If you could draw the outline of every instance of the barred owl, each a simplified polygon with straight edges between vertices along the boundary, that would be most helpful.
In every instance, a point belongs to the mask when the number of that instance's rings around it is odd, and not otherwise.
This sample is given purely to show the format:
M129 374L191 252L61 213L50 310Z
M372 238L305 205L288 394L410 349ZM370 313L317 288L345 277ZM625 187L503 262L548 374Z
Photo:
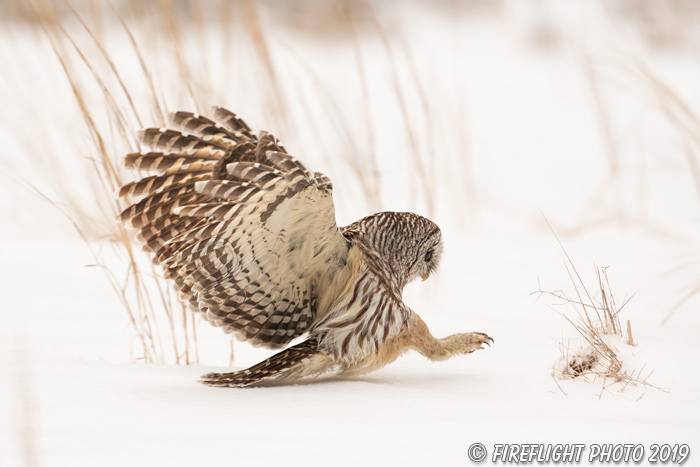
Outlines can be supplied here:
M130 154L124 160L128 168L157 172L122 187L119 196L141 199L120 214L120 220L132 229L162 267L165 277L173 281L190 308L214 325L256 345L276 349L283 348L296 338L306 336L302 341L245 370L203 375L203 383L212 386L237 387L294 381L323 374L354 375L379 369L412 348L433 361L472 352L493 340L483 333L461 333L440 339L434 338L421 318L401 301L404 285L417 278L427 279L440 260L442 245L440 228L428 219L412 213L380 212L341 228L336 226L331 181L323 174L308 170L301 162L289 155L276 138L265 132L255 135L242 119L222 108L213 108L213 119L186 112L171 113L170 120L176 129L147 129L140 132L141 141L153 151Z

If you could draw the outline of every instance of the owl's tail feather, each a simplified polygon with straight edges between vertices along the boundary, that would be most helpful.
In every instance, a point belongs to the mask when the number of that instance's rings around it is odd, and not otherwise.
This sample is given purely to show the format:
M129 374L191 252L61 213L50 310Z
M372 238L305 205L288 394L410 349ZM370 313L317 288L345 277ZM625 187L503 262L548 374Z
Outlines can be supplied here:
M210 373L202 376L202 383L209 386L222 387L244 387L262 385L273 383L293 383L304 377L318 375L329 370L333 365L329 355L318 349L317 341L310 339L284 350L261 362L247 369L228 373Z

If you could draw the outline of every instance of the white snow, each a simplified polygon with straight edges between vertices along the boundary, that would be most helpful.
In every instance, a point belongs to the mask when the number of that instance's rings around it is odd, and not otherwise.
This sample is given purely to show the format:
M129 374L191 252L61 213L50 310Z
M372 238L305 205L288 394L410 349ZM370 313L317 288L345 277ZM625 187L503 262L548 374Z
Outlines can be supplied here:
M434 191L423 190L385 51L376 31L365 29L360 43L370 99L364 100L353 45L280 25L270 5L262 11L271 50L282 79L291 121L309 122L289 129L265 109L269 98L266 86L256 85L253 55L237 29L234 44L235 65L212 59L227 52L213 28L182 51L192 63L205 63L210 76L197 74L209 92L201 99L233 109L254 128L275 132L294 156L333 179L338 221L342 226L372 211L345 159L355 153L376 153L381 177L381 209L428 212L428 195L435 205L430 217L442 227L445 250L439 271L426 282L409 284L403 297L437 336L466 331L484 331L496 340L490 348L437 364L412 352L378 372L353 380L330 379L296 386L234 390L208 388L196 382L200 374L228 369L228 336L204 323L198 329L200 365L149 365L134 363L140 355L126 312L99 267L66 218L26 188L24 180L61 202L66 191L97 220L89 234L99 258L116 272L124 265L101 235L115 216L94 193L93 173L85 156L93 151L86 126L58 64L39 28L5 23L0 31L0 140L0 206L3 212L0 280L0 465L321 465L466 465L469 444L481 442L491 451L495 443L615 443L691 445L690 466L700 449L699 295L672 310L700 282L699 199L688 162L699 155L697 141L669 122L654 90L632 62L638 59L678 94L693 112L700 112L699 74L694 56L679 50L659 51L642 44L630 26L595 2L544 2L546 16L530 2L505 2L497 12L442 14L417 3L373 4L393 48L410 126ZM651 387L554 380L552 374L562 343L577 348L581 340L551 299L530 294L539 289L572 291L560 249L542 217L547 217L587 285L595 285L595 264L607 267L616 300L635 294L620 316L632 323L636 347L621 346L623 362L649 375ZM133 31L142 44L171 110L192 108L168 54L160 54L145 25L133 22ZM151 105L136 62L115 19L105 12L104 40L142 110ZM590 57L597 71L621 172L609 177L609 150L585 68ZM80 78L99 124L109 127L103 96L86 71ZM234 368L247 367L272 353L236 342ZM544 50L533 45L530 34L538 20L550 25L559 41ZM412 59L429 104L427 114L411 70ZM126 152L126 145L113 133L109 149ZM143 110L144 125L160 126ZM80 37L79 25L66 20L71 32Z

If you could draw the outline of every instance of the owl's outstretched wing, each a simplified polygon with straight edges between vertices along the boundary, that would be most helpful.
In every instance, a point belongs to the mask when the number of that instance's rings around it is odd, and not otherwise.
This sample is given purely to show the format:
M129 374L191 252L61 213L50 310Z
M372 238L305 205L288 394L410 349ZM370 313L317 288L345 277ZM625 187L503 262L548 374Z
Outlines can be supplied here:
M253 343L273 348L282 347L309 329L315 317L318 295L316 288L319 279L344 263L348 251L347 242L336 224L331 182L320 173L310 171L288 154L272 135L263 133L256 137L244 122L225 109L215 107L213 120L186 112L171 114L171 123L181 130L147 129L141 135L143 143L158 151L126 155L125 163L128 168L158 172L122 187L118 195L142 198L120 214L120 220L138 231L138 236L155 256L153 260L162 266L166 277L174 280L184 299L211 322Z

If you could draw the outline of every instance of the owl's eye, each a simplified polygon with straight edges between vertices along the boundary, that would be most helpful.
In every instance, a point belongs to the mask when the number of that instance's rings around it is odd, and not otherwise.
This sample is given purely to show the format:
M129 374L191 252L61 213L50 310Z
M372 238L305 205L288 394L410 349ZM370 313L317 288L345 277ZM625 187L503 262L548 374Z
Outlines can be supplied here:
M426 262L429 262L432 258L433 254L433 250L428 250L426 253L424 258Z

